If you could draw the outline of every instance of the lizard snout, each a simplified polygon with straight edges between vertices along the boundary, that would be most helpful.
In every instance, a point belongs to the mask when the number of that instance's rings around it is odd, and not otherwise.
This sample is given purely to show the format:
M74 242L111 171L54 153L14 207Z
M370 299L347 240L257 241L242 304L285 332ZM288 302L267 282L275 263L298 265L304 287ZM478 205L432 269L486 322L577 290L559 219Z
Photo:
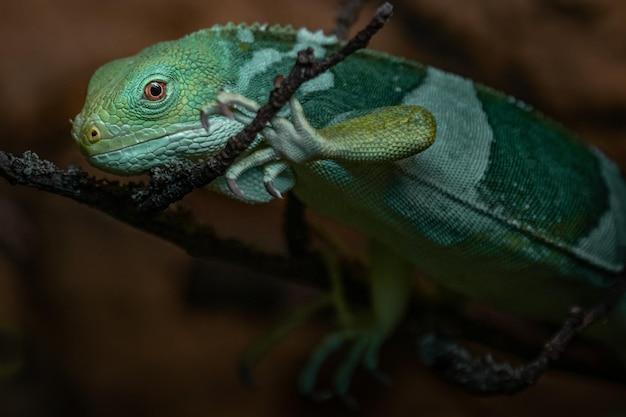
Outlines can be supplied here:
M74 139L84 153L90 154L94 150L91 150L92 146L101 141L106 135L108 131L102 123L92 117L86 118L80 114L78 114L73 122L72 135Z

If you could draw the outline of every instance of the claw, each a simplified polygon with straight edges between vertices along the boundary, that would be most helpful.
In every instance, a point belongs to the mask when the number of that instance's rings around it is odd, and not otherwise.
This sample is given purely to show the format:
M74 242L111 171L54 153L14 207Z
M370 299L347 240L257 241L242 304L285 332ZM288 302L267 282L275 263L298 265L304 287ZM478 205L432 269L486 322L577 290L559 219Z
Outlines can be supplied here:
M209 133L209 129L210 127L208 118L209 116L210 115L203 110L201 110L200 117L200 118L202 125L206 131L208 133Z
M308 396L316 392L314 388L320 368L330 354L338 350L344 343L345 339L345 335L341 333L332 333L325 338L319 346L314 351L307 365L300 375L299 384L300 392Z
M222 115L226 117L231 120L236 120L231 109L226 103L217 101L218 102L210 102L204 105L201 109L200 118L202 125L208 134L210 128L209 117L210 115L217 114Z
M335 392L341 397L348 396L348 390L355 371L369 343L369 338L358 338L352 342L352 345L345 360L335 374L333 384Z
M223 115L226 117L231 120L235 120L235 118L231 110L231 109L227 104L222 102L218 102L219 107L222 114Z
M264 183L266 191L273 197L277 199L282 199L282 195L280 191L276 188L274 184L274 180L279 177L280 174L285 171L289 167L283 162L278 162L269 164L264 167Z
M264 184L265 188L270 195L277 199L283 199L282 195L279 190L275 188L273 181L265 181Z
M251 112L257 112L261 106L257 102L246 97L240 94L234 93L230 93L225 91L221 91L216 94L216 99L218 103L231 106L236 105L240 106L247 110Z
M238 185L236 179L232 178L227 178L226 181L228 187L231 192L237 196L241 198L245 198L245 195Z

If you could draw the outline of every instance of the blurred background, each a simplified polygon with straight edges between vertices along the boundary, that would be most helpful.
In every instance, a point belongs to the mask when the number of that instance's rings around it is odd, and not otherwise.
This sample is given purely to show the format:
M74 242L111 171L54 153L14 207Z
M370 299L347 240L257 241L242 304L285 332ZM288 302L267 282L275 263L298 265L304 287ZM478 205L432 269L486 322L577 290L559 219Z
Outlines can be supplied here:
M330 325L324 320L303 328L274 350L255 372L259 387L248 390L237 377L237 357L272 321L314 294L313 290L285 284L242 269L192 259L179 248L63 198L0 182L0 416L85 416L340 415L349 411L339 402L313 403L298 396L295 380L310 350ZM373 41L371 47L462 74L521 98L596 145L626 169L626 2L615 0L397 0L394 18ZM260 21L331 30L338 9L335 0L123 1L23 0L0 4L0 149L18 154L29 149L61 166L76 165L89 170L70 138L68 120L80 112L91 73L106 61L133 54L152 43L175 38L216 23ZM569 415L608 416L626 415L626 386L555 370L543 378L535 388L510 398L476 398L450 387L418 363L414 348L405 339L392 341L383 352L381 366L394 382L388 389L366 375L357 375L354 388L363 415L488 416ZM222 237L236 238L267 251L284 253L285 245L280 229L284 206L279 203L250 207L199 190L184 200L204 222L213 226ZM370 3L355 28L368 21L378 3Z

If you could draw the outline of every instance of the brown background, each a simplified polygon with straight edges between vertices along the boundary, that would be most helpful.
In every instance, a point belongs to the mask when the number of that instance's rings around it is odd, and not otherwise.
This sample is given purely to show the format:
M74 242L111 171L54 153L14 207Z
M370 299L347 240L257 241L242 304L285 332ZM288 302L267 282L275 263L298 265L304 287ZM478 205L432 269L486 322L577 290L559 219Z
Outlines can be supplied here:
M241 351L276 317L309 293L305 289L282 286L246 272L196 263L179 249L68 200L29 189L15 188L0 180L0 243L4 249L0 254L0 328L4 336L0 355L10 362L16 332L21 335L22 371L0 387L0 416L94 415L102 416L343 415L347 409L335 402L315 404L299 398L294 381L309 349L327 327L323 322L304 328L274 351L257 369L258 389L248 390L237 379L236 364ZM417 0L396 2L396 17L373 42L373 47L463 74L520 97L580 134L626 167L626 3L620 0ZM80 110L89 77L97 67L114 58L129 55L157 41L175 38L200 28L229 21L258 21L328 29L333 26L336 8L334 0L122 1L23 0L0 5L0 149L20 154L29 149L61 166L85 164L70 138L68 120ZM413 348L403 341L391 343L384 352L382 366L395 382L389 389L379 386L365 375L358 375L354 390L365 415L484 416L570 415L613 416L626 414L626 387L556 371L542 379L537 387L512 398L480 399L447 386L418 364ZM280 203L251 208L198 191L186 201L224 236L240 238L267 250L284 251L280 230ZM29 273L21 275L14 260L30 255ZM371 15L372 5L361 20Z

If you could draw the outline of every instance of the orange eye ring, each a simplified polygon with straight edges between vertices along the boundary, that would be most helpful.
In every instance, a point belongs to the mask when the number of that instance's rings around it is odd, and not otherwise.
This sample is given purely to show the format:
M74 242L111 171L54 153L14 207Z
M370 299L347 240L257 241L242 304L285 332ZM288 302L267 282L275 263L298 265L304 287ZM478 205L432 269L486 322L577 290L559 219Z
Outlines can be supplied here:
M166 93L166 83L162 81L150 81L144 88L144 98L151 101L158 101L164 98Z

